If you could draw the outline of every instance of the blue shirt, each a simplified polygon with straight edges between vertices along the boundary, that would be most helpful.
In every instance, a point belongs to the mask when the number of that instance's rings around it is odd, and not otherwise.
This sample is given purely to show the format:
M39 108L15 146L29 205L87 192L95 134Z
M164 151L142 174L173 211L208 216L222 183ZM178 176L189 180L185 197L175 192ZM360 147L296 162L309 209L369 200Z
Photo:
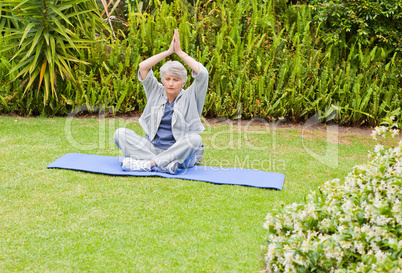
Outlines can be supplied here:
M165 150L171 147L176 141L173 136L172 131L172 124L173 108L175 100L174 99L171 103L167 102L166 102L163 116L154 139L151 142L154 146L161 149L165 149Z

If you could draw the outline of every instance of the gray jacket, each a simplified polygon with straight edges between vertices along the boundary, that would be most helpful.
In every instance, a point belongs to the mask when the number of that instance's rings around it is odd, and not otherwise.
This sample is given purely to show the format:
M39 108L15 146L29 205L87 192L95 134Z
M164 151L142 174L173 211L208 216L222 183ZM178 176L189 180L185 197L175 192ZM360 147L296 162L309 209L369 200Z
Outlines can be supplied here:
M208 84L208 71L200 62L200 71L197 76L194 72L192 72L193 82L187 90L182 89L179 94L175 99L173 116L172 117L172 133L176 141L188 133L201 133L204 129L200 119L204 105ZM143 112L139 120L140 124L151 141L153 140L156 134L163 116L165 105L167 101L167 96L163 85L156 79L151 68L144 80L142 80L138 71L138 79L143 85L147 99L147 103Z

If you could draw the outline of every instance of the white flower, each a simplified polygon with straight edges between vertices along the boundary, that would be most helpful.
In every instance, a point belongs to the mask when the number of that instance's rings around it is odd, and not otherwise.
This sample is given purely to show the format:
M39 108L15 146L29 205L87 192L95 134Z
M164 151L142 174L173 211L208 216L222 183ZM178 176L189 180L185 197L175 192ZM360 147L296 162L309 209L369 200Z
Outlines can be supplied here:
M269 243L267 250L268 261L267 268L277 271L279 263L285 272L295 272L295 265L310 265L309 254L315 254L320 249L324 255L318 260L318 265L325 266L327 272L339 272L340 264L347 269L348 263L345 257L350 257L350 254L364 256L375 256L377 264L397 261L391 256L391 252L402 251L402 241L397 234L393 233L398 225L402 225L402 201L400 195L402 191L401 184L394 183L402 180L402 141L400 141L399 146L393 149L377 144L368 164L354 167L352 171L342 180L337 179L325 182L320 188L322 195L312 192L308 196L305 203L300 204L294 203L285 207L284 211L268 215L264 224L265 228L275 227L277 233L268 235ZM356 266L353 272L379 272L383 269L367 263L373 259L356 260ZM390 131L385 127L378 127L373 131L373 136L384 136L395 135L397 131ZM322 219L318 223L317 229L309 230L304 222L309 218ZM363 219L365 223L361 226L356 216L363 212ZM389 208L392 214L382 214L383 208ZM383 247L383 242L388 242L392 250ZM291 231L282 230L283 225L291 227ZM280 243L284 249L277 248L275 242ZM295 254L295 248L303 254ZM316 204L316 199L321 204ZM327 233L331 229L331 234Z
M274 219L274 216L272 214L268 214L265 219L265 223L264 226L266 226L267 229L270 225L273 225L275 217Z
M378 153L384 149L384 146L380 144L377 144L374 149L375 153Z
M365 252L363 244L359 241L355 241L354 244L354 246L358 253L362 255L366 253Z
M276 248L275 244L272 243L268 245L268 248L267 259L272 260L275 255L276 252Z
M315 207L314 204L310 203L308 203L307 206L306 210L307 216L311 216L315 219L317 219L317 215L315 211Z
M386 254L380 250L379 251L375 253L375 258L376 256L377 260L382 260L386 258Z
M280 232L282 228L282 223L281 225L280 221L276 221L274 225L274 227L278 234L279 232L280 234Z
M308 252L310 245L310 241L311 240L307 239L303 241L301 246L300 248L302 252Z
M361 229L361 231L367 234L369 233L371 229L369 225L368 224L364 224Z
M284 262L285 266L287 265L291 265L293 262L294 250L292 250L290 246L286 245L288 246L285 246L284 251L284 256L285 260Z
M392 129L391 132L391 137L393 138L399 134L399 130L397 129Z
M352 243L350 242L344 241L340 241L339 243L343 249L350 249L352 247Z
M293 227L294 231L294 233L295 233L299 236L301 236L303 232L303 227L301 223L299 222L295 222Z
M399 240L397 246L398 246L398 250L402 250L402 240Z
M294 262L300 265L305 266L307 265L307 263L304 259L303 261L303 257L298 254L296 254L294 260Z
M342 211L348 212L353 209L354 205L351 201L352 200L348 199L344 201L346 202L340 207L344 210Z
M387 224L391 219L388 218L383 215L380 215L373 219L373 222L377 224L378 225L383 226Z
M321 227L325 229L328 229L331 225L331 220L327 218L326 218L322 220L321 223Z
M334 234L333 233L332 238L335 242L339 243L339 242L341 238L338 234Z
M338 232L341 234L343 234L345 230L345 227L343 225L339 225L337 228Z

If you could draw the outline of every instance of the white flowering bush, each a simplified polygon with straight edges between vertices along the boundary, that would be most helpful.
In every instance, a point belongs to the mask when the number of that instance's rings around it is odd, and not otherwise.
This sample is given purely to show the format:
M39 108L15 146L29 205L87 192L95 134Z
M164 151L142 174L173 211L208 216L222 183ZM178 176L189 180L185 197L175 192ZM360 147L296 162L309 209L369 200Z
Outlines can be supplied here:
M369 154L370 159L368 164L361 166L357 166L342 180L337 179L327 182L321 186L317 192L312 192L307 198L305 203L288 205L267 216L264 226L268 231L268 235L265 258L267 272L402 272L402 141L394 148L387 148L382 145L377 144L373 152ZM374 139L378 135L385 137L397 135L397 130L390 130L386 127L377 127L373 133Z

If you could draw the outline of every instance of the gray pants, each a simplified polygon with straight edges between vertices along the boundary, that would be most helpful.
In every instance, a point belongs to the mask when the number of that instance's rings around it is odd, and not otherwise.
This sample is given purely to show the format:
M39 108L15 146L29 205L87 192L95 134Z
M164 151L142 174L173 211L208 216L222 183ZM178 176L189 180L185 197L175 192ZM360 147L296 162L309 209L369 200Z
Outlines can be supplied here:
M175 161L179 164L179 168L189 168L201 162L203 151L202 140L199 134L188 134L176 141L176 143L166 150L160 149L156 147L148 140L138 135L132 130L124 128L118 128L114 134L113 139L119 149L121 149L125 157L129 157L140 160L153 160L159 168L165 168L170 163Z

